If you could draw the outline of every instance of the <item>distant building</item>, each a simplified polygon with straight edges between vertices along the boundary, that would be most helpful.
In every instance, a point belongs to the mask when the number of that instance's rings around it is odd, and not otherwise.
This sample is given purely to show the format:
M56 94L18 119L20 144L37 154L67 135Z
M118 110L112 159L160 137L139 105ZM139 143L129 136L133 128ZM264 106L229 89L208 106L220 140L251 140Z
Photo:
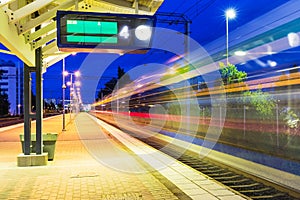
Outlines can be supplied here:
M6 93L8 96L8 98L10 105L9 113L12 115L21 114L23 113L23 66L21 65L16 65L14 62L10 61L5 61L1 59L0 60L0 70L2 70L3 74L2 73L2 78L0 81L0 85L1 91Z
M52 99L44 99L45 102L49 104L52 102L53 103L56 105L57 105L57 100L54 98L50 98Z

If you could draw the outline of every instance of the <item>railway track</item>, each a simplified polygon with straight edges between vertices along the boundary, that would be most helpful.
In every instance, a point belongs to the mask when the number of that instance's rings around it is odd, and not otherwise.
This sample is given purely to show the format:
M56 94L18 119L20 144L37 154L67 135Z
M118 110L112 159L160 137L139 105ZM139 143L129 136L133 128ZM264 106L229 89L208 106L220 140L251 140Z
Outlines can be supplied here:
M139 138L135 133L129 133L134 137L159 150L175 158L181 162L216 180L236 191L251 199L268 200L291 200L300 199L300 195L286 188L283 188L268 181L260 179L236 170L222 164L217 163L206 158L205 159L201 158L193 152L187 152L182 155L182 152L178 152L178 146L170 144L167 145L166 143L153 137L151 138Z
M183 163L214 179L229 187L237 192L250 199L269 200L293 200L300 199L300 193L291 189L274 183L258 177L254 175L251 175L241 171L207 158L200 158L199 155L191 151L186 151L182 155L182 150L180 151L179 147L173 144L168 143L159 139L155 137L140 137L140 135L131 131L127 130L126 133L161 151ZM98 118L118 128L120 128L107 119L98 116ZM127 128L124 126L123 130Z
M3 127L4 127L20 123L23 123L24 120L19 118L13 118L5 119L6 118L0 120L0 128Z
M19 117L10 117L8 118L0 118L0 128L3 127L5 127L13 125L20 123L23 123L24 121L24 119ZM45 114L44 114L43 118L45 118L57 115L60 113L47 113Z

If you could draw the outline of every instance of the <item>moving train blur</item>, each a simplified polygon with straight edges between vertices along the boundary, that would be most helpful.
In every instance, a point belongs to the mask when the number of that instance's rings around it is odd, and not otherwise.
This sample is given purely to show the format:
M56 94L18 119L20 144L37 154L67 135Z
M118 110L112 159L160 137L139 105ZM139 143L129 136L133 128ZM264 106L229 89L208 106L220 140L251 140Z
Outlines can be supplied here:
M94 115L123 129L129 126L137 126L141 129L149 129L186 140L185 137L199 138L207 141L219 143L268 155L279 157L293 161L300 161L300 145L299 122L300 111L299 104L299 94L300 74L296 65L286 68L265 72L257 75L249 73L247 78L242 81L225 85L221 78L210 82L204 82L201 76L195 77L185 80L183 75L177 75L177 81L181 77L182 81L176 82L170 81L176 74L156 74L137 80L106 97L94 104L95 108ZM177 67L177 72L186 66Z

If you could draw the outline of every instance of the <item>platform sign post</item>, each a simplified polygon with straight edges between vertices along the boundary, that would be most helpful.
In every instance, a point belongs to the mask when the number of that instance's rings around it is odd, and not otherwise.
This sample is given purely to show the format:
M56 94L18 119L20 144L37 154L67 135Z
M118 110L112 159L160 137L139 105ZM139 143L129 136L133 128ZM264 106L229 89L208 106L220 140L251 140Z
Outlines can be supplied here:
M43 143L42 133L43 113L43 89L42 70L42 56L41 51L42 53L42 48L40 47L35 50L36 58L36 73L35 71L36 77L36 123L36 154L42 154L43 152Z
M68 52L92 52L115 53L121 53L134 51L130 53L144 53L151 48L152 37L156 20L154 16L142 15L116 14L106 13L79 12L74 11L57 11L57 43L60 50Z
M30 68L25 62L24 65L24 83L23 81L24 87L24 150L23 148L24 155L30 155L31 151L30 149L31 141L31 119L30 115L31 111L31 73Z

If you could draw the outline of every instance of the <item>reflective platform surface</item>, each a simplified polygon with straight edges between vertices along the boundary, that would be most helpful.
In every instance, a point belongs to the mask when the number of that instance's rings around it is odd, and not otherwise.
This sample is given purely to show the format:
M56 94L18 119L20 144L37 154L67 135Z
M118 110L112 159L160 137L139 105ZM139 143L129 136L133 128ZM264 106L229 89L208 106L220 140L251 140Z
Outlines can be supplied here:
M21 143L18 135L24 130L21 125L10 128L0 129L0 199L244 199L227 187L168 156L144 144L116 129L92 117L86 113L81 113L67 120L66 131L62 132L62 116L57 116L44 120L44 132L58 132L59 134L53 161L48 161L48 166L30 167L17 167L17 156L21 151Z

